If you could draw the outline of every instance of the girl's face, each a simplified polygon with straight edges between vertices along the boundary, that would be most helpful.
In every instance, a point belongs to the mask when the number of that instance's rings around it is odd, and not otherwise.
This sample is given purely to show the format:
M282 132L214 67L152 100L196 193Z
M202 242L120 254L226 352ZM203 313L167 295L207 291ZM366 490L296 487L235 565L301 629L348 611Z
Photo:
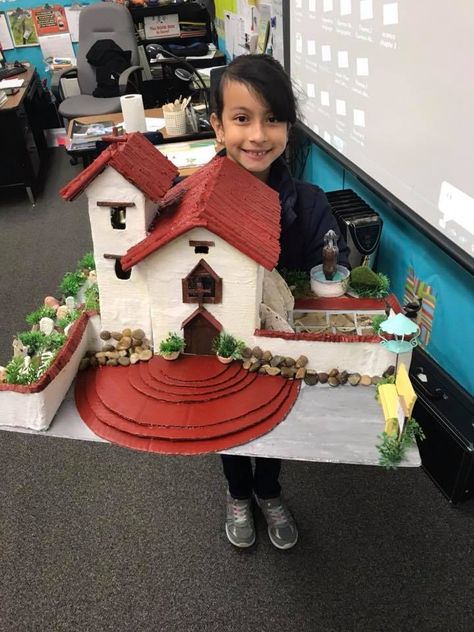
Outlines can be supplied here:
M287 143L288 135L288 122L277 121L265 102L260 99L243 84L237 81L226 81L223 90L223 101L224 105L221 120L213 113L211 117L211 123L214 129L218 142L224 145L227 151L227 157L241 166L261 180L265 182L268 177L271 165L284 151Z

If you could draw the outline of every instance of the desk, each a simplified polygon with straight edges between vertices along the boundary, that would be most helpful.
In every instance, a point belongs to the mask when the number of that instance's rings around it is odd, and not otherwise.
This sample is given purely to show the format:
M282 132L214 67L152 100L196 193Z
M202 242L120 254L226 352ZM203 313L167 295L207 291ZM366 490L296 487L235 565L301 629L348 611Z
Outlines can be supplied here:
M24 80L23 85L15 95L9 96L7 101L0 109L0 187L21 186L25 187L31 203L35 203L34 194L39 181L40 170L43 165L46 152L46 144L41 123L35 115L35 104L42 99L42 86L38 75L34 67L30 67L27 71L17 77Z
M67 137L70 140L73 120L76 120L81 123L91 124L106 120L111 121L115 124L119 124L123 122L123 116L122 112L112 113L113 114L79 117L68 122ZM213 132L196 133L182 136L170 136L164 127L158 131L163 135L163 139L179 142L183 140L214 138ZM73 156L79 156L83 161L85 167L97 156L97 150L93 149L83 149L80 148L67 151ZM145 116L151 118L163 118L162 108L145 109ZM196 170L192 168L180 169L180 175L187 176Z
M105 121L103 120L111 121L115 124L119 124L123 122L123 116L122 112L113 113L104 115L99 115L78 117L69 121L67 132L67 138L70 140L73 120L75 120L81 123L90 124ZM145 114L146 117L155 118L163 118L163 112L161 106L160 108L146 109ZM164 127L160 131L165 138L168 138L169 136Z

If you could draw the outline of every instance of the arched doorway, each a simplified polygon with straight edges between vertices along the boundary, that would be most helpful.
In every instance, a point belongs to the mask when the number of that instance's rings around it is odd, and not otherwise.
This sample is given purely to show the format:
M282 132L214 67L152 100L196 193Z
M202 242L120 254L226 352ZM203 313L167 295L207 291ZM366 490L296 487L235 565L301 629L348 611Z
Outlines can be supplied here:
M184 338L186 343L185 352L198 355L207 355L212 354L212 344L215 337L219 334L222 329L222 325L203 307L199 306L182 324Z

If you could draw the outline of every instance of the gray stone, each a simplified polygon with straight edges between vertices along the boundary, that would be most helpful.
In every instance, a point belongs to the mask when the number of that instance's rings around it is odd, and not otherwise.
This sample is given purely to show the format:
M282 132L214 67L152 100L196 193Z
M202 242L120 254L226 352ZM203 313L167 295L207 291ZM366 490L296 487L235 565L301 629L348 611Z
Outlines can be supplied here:
M295 363L295 364L297 368L306 367L308 363L308 359L306 356L302 355L300 355L297 359Z
M361 377L359 373L353 373L348 376L348 380L349 382L352 386L356 386L360 383Z
M349 376L348 372L344 370L345 371L340 372L337 377L339 381L340 384L346 384L348 380L348 376Z
M275 376L280 374L280 368L267 365L266 366L266 373L271 376Z
M117 344L117 350L124 349L128 349L131 347L132 343L132 338L128 336L123 336Z
M304 381L307 385L312 386L318 383L319 380L317 372L313 370L306 370L306 373L304 377Z
M291 367L290 367L285 366L281 367L281 375L287 379L294 379L296 372L296 370Z

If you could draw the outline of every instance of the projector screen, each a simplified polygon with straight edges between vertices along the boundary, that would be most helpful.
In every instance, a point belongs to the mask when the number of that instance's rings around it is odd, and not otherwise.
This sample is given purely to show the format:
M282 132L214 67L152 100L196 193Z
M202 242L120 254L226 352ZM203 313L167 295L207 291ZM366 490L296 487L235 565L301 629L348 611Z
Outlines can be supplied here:
M313 139L327 149L382 195L464 267L474 271L474 6L472 0L291 0L286 6L285 43L286 67L297 87L303 126Z

